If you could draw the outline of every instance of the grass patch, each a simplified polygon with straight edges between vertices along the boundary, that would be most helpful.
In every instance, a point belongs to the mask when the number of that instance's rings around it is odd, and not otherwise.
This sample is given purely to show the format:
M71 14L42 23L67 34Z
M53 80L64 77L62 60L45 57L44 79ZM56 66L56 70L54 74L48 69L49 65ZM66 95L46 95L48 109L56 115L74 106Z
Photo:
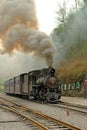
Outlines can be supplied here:
M0 91L4 91L4 86L0 86Z

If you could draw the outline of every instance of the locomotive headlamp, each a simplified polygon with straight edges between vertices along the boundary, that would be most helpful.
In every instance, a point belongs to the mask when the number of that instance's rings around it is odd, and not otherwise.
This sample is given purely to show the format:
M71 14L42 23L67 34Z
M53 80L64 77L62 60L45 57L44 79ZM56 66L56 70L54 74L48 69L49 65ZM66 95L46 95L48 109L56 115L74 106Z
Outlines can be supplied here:
M57 81L53 78L51 78L50 80L50 84L52 87L55 83Z

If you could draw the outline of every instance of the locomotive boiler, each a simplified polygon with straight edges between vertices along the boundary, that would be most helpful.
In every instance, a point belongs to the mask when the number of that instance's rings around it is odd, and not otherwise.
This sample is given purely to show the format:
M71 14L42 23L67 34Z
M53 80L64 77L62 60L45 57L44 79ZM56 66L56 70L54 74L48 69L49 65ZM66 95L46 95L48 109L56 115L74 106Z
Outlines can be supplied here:
M47 102L57 102L61 97L61 90L59 81L55 73L55 69L51 67L47 68L46 68L38 70L34 70L27 73L24 73L12 78L5 82L5 93L8 94L17 96L21 97L25 97L29 99L29 98L33 97L35 100L39 100Z

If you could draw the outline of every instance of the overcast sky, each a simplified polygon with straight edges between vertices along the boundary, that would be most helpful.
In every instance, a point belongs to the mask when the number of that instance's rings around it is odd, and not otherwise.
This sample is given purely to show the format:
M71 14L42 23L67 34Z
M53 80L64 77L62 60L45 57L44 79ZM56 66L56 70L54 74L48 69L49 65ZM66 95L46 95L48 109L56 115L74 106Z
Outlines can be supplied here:
M73 6L71 5L74 5L75 0L40 0L36 0L37 10L37 14L40 26L40 30L46 32L48 34L50 34L55 27L56 25L56 16L57 18L56 12L58 9L59 5L62 5L63 2L66 1L67 5L67 9L71 7Z

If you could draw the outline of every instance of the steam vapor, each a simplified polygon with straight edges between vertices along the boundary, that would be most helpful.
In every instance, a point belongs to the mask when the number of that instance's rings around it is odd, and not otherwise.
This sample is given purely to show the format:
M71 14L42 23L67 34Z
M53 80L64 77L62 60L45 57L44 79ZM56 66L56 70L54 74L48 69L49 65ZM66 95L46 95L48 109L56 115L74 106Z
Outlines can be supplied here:
M36 10L34 0L3 0L0 4L0 37L2 41L2 45L3 49L0 49L0 54L4 54L6 53L11 54L15 52L16 51L20 51L26 53L32 53L37 56L45 58L46 62L48 66L52 66L53 62L53 59L54 49L50 38L43 32L38 31L38 21L36 15Z

